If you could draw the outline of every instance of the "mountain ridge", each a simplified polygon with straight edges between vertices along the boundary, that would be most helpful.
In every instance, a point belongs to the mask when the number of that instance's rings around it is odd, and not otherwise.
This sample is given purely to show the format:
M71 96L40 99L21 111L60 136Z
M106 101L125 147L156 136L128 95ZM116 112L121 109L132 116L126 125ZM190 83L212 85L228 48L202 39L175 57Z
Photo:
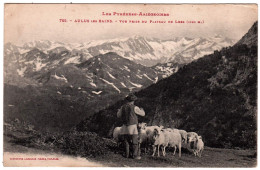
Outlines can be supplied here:
M47 40L42 40L25 43L25 44L21 46L17 46L13 45L12 49L16 47L16 51L22 54L33 48L37 48L41 50L47 54L49 50L59 47L63 47L72 52L78 53L85 56L89 58L100 54L104 54L108 52L116 52L121 56L136 62L147 66L151 66L156 64L160 62L171 62L176 54L180 55L184 58L189 58L182 62L186 63L198 58L215 50L219 50L224 47L228 46L233 45L234 41L225 37L219 36L217 39L215 36L207 38L189 38L185 37L179 38L175 38L163 40L156 38L151 38L140 36L134 36L130 37L105 40L94 41L83 43L67 43L55 42ZM201 42L202 46L198 47L201 53L194 51L186 51L190 50L183 47L188 46L196 45L197 42L197 47ZM6 44L6 51L10 50L10 45ZM191 53L195 53L195 57L192 56Z

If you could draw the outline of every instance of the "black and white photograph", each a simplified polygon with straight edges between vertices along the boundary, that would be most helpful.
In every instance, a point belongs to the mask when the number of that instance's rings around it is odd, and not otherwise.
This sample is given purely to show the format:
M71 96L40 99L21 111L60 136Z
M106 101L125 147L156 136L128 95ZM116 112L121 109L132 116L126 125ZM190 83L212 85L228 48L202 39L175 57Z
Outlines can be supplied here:
M58 4L27 4L5 3L4 14L3 113L3 166L8 167L151 167L175 167L188 168L205 167L210 168L257 167L257 80L258 34L258 4L74 4L70 3Z

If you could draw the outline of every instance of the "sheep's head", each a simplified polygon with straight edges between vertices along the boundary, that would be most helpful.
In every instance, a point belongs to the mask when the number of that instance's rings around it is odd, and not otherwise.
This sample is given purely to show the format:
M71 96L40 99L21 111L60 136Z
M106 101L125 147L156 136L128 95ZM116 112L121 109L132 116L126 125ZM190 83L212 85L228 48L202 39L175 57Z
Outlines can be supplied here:
M187 138L188 142L193 142L197 140L198 138L198 137L194 132L190 132L187 134Z
M188 138L187 138L189 143L195 141L196 140L194 136L188 136Z
M153 132L153 139L155 140L159 137L160 133L161 130L159 128L155 128Z
M164 127L165 126L160 126L159 128L158 126L154 128L154 135L155 135L159 136L162 131L162 130Z
M138 127L137 125L138 129L139 130L145 130L147 126L147 123L141 122L143 123L138 123Z

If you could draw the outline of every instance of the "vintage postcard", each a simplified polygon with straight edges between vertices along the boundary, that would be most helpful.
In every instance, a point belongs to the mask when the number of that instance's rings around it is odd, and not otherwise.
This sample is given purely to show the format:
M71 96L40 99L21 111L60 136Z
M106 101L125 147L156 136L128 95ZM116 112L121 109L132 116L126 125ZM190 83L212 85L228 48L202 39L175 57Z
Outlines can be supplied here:
M43 166L80 167L257 167L257 63L258 41L258 4L18 4L6 3L4 7L4 138L4 166L11 167Z

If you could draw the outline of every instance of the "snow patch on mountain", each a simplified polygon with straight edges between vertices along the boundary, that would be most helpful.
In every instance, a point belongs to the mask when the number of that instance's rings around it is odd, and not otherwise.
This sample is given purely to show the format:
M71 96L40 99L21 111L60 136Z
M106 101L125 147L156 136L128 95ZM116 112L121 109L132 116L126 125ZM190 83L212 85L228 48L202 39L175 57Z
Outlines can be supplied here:
M24 72L26 71L27 67L22 67L24 68L18 69L17 70L18 75L21 75L19 76L24 77Z
M134 83L130 81L128 82L135 86L139 88L143 87L142 86L142 85Z
M102 93L102 91L97 91L99 92L93 91L92 92L92 93L98 95Z
M19 53L22 54L26 53L30 51L30 49L17 48L19 49Z
M80 63L79 58L80 60L80 56L74 56L76 57L72 57L67 60L66 60L64 64L68 64L72 63L75 64L79 64Z
M95 83L91 82L90 81L90 85L94 87L98 87L97 86Z
M50 51L55 49L59 47L63 47L62 46L61 44L58 44L54 42L48 50ZM59 53L61 51L58 50L57 52Z
M158 76L157 76L154 81L154 83L157 83L158 79Z
M51 76L58 80L65 81L67 84L68 82L68 80L63 76L65 75L61 75L61 77L59 76L55 73L56 74Z
M41 59L37 58L36 62L35 63L35 70L38 71L40 70L47 65L46 63L42 63Z
M126 85L122 82L121 81L121 85L126 88Z
M138 74L136 76L140 79L142 79L142 76Z
M153 82L155 80L153 80L146 74L143 75L148 79Z
M87 47L89 47L98 46L106 43L119 42L123 42L128 40L130 38L126 37L128 38L119 38L104 40L99 40L91 41L87 43L83 44Z
M172 73L173 75L173 68L169 67L156 66L156 69L161 71L165 73L165 75L163 75L163 78L165 78L171 75Z
M121 93L120 89L119 89L112 83L102 78L100 78L101 80L110 85L120 93Z
M130 72L130 69L126 66L124 66L124 69L129 72Z
M108 75L113 79L116 79L114 76L107 71Z

